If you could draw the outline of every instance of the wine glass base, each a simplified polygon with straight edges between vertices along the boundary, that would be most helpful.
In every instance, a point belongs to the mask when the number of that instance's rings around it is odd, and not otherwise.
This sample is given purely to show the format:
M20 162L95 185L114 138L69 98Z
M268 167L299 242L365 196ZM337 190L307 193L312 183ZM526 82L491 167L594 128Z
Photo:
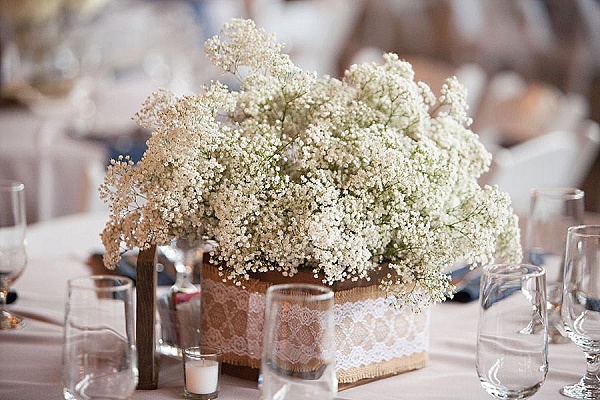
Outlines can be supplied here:
M498 399L512 400L523 399L529 398L538 392L542 384L541 382L533 386L521 389L510 389L483 381L480 382L482 386L488 394Z
M591 387L585 384L582 379L581 381L573 385L567 385L560 389L560 393L565 396L570 398L577 399L596 399L600 398L600 387Z
M2 311L0 314L0 330L19 329L25 326L26 322L23 318L10 313L6 311Z

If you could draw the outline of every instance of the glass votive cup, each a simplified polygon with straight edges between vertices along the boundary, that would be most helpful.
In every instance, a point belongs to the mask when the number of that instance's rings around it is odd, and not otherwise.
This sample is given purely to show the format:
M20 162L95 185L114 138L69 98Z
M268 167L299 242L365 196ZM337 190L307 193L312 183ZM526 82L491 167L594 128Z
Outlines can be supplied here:
M191 399L214 399L218 397L220 375L221 371L222 353L220 349L207 346L186 347L183 352L184 378L184 397Z

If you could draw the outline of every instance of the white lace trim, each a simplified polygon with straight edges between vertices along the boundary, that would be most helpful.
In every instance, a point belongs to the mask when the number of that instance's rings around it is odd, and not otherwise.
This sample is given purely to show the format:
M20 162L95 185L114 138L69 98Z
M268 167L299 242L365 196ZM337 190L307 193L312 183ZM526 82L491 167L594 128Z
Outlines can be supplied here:
M359 301L336 304L334 315L336 330L336 370L346 370L414 354L427 350L429 339L429 323L428 312L417 314L403 310L395 309L389 306L384 298L378 298Z
M336 370L343 371L410 355L423 352L428 349L429 335L429 311L424 311L418 314L402 309L394 309L387 304L384 298L337 303L334 308L336 351ZM206 304L203 331L206 340L212 343L219 344L224 352L251 359L258 363L261 357L262 339L262 329L264 321L265 295L260 293L251 293L238 287L229 285L216 280L204 279L203 284L203 300Z

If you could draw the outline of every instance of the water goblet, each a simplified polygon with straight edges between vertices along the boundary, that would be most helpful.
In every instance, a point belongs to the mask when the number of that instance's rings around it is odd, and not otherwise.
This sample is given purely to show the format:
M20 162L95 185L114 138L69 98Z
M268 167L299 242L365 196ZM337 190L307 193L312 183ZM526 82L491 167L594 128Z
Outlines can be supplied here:
M65 400L88 399L116 399L123 400L131 398L138 381L137 356L135 344L135 322L132 293L133 283L129 278L116 275L98 275L87 277L75 278L68 281L65 315L62 374L63 392Z
M584 352L587 363L586 372L579 382L565 386L559 391L565 396L577 399L600 399L600 232L600 225L582 225L568 228L565 262L563 298L561 313L565 329L569 338L576 345Z
M337 392L337 379L335 371L334 322L333 314L334 296L330 288L313 284L283 284L272 286L267 290L265 316L263 331L263 345L261 365L261 392L264 400L333 400Z
M570 340L565 335L560 316L560 309L562 304L563 268L567 231L568 227L582 224L584 215L584 191L574 188L539 188L532 191L529 214L527 220L525 240L525 248L526 262L542 266L546 271L547 295L549 326L549 343L566 343Z
M22 273L27 263L26 236L25 188L23 183L16 181L4 181L0 182L0 330L17 329L25 326L25 319L5 310L7 297L11 285Z
M528 264L496 264L484 267L482 272L479 319L477 338L476 368L481 384L487 393L498 399L521 399L530 397L538 391L545 380L548 369L548 361L547 357L548 343L545 272L542 267Z

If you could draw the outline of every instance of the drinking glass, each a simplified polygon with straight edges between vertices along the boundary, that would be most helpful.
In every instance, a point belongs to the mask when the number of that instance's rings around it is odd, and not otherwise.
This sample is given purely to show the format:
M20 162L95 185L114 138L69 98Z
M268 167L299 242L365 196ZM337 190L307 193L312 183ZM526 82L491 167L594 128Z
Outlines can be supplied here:
M17 329L25 326L25 319L5 310L7 296L11 285L22 273L27 263L26 236L25 188L23 183L16 181L4 181L0 182L0 330Z
M477 344L476 367L481 384L487 393L499 399L522 399L535 395L545 380L548 369L547 353L548 343L545 272L542 267L528 264L497 264L484 267L481 276L481 292Z
M549 343L565 343L569 341L565 334L560 317L560 309L562 304L563 268L567 231L568 227L582 224L584 215L584 191L574 188L539 188L532 191L529 214L527 220L525 243L526 262L543 267L546 271L549 327Z
M65 315L62 375L64 399L68 400L83 399L128 399L133 393L137 384L138 373L137 366L137 355L135 346L134 315L132 296L133 282L128 278L115 275L99 275L72 279L68 281Z
M157 299L157 308L160 319L161 335L158 341L158 349L161 354L182 358L185 347L198 346L200 337L201 313L201 285L194 273L194 269L202 264L204 252L208 249L207 244L204 240L190 240L186 238L178 238L172 240L168 246L160 246L161 253L174 265L176 272L176 280L169 290Z
M568 337L584 352L587 363L587 368L585 374L577 384L565 386L559 391L565 396L577 399L595 399L600 398L600 362L599 358L600 350L600 225L582 225L568 229L566 250L562 313L562 317Z
M337 379L335 371L334 328L333 308L334 304L334 295L330 288L312 284L284 284L272 286L267 290L265 316L263 331L263 345L261 365L261 390L264 400L333 400L337 392Z

